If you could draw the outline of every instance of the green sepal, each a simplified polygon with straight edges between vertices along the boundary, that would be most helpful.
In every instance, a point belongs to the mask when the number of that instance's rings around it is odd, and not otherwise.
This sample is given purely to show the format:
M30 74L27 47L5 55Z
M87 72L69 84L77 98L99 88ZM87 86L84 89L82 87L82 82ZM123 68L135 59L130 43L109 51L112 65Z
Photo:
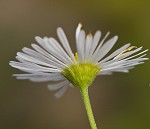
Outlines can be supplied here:
M90 84L91 86L91 84L97 75L100 71L100 69L101 69L99 65L91 63L79 63L77 64L72 64L64 69L62 70L61 74L70 82L76 87L81 89L84 88L88 87Z

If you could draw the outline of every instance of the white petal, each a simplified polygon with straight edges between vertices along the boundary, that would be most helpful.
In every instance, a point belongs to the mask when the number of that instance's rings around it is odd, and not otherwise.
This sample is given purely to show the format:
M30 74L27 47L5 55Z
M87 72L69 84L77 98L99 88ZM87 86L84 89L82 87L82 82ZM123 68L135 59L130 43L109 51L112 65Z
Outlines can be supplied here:
M105 72L107 75L107 73L120 72L128 72L129 70L135 68L132 66L133 67L126 66L128 67L119 68L109 69L105 70L107 69L104 70L104 68L99 74L100 76L102 72L102 75L105 75Z
M128 52L121 56L117 58L114 58L115 61L115 59L119 60L123 59L139 51L143 48L141 47L139 48L138 48L132 51Z
M25 60L18 56L16 56L16 59L20 62L24 63L25 62L29 62Z
M103 58L112 48L116 42L118 38L118 36L114 36L114 37L107 41L99 50L96 56L95 57L94 62L97 62Z
M57 49L55 47L55 49L51 46L53 45L50 45L49 41L48 43L48 38L43 39L39 37L35 37L36 41L46 50L52 55L58 59L66 64L71 64L67 61L69 60L65 60L67 59L65 58L60 54L57 52L56 53Z
M139 53L129 57L124 59L124 60L128 60L134 58L148 51L148 50L149 49L145 50ZM146 55L145 53L144 55L142 55L142 57ZM147 59L148 59L148 58L147 57Z
M109 71L102 71L102 73L101 71L99 75L111 75L113 73Z
M102 32L98 31L94 34L92 45L90 51L89 56L91 56L95 50L101 37L101 33Z
M21 80L28 79L35 82L41 82L54 81L67 80L59 73L35 73L31 74L15 74L12 76L16 76L17 79L23 79Z
M69 43L65 34L62 28L58 27L60 28L57 28L57 34L64 48L69 55L70 57L74 62L75 64L76 61L74 57L74 55L70 47Z
M128 73L130 69L133 69L135 67L126 67L124 68L119 68L110 70L106 71L108 70L102 71L101 71L99 75L110 75L115 72L119 72Z
M51 37L50 38L44 37L43 40L44 41L45 45L51 54L55 56L57 56L59 53L62 57L64 57L64 54L65 52L64 51L60 51L60 47L57 46L57 44L60 44L56 40L55 41L53 40L54 42L51 42L51 40L48 40L51 39ZM65 58L66 61L68 62L70 62L70 60L68 60ZM54 53L54 52L56 52ZM56 43L57 43L57 44ZM57 54L56 54L57 53Z
M54 62L56 62L56 64L60 66L62 68L66 67L66 65L62 62L53 56L51 55L43 49L37 45L35 44L30 45L38 52L44 55L50 59Z
M45 43L41 37L37 36L36 35L35 40L38 41L36 42L40 44L40 46L41 46L46 50L49 52L49 48L48 50L47 47L46 48Z
M49 42L51 42L51 43L55 48L55 49L59 50L57 52L61 54L71 63L72 63L74 62L70 59L72 58L67 55L67 54L57 41L53 38L49 38Z
M46 77L43 76L43 77L38 76L40 77L33 77L29 78L30 81L37 82L43 82L56 81L64 80L66 79L62 76Z
M33 74L37 73L41 73L41 70L40 72L35 70L36 69L18 69L24 72L31 73L32 74L33 72ZM14 66L13 67L11 63L12 63L10 60L9 66L10 64L13 68ZM46 73L44 72L42 71L42 73ZM47 71L47 73L48 73L48 72Z
M128 73L129 71L127 69L123 70L117 69L113 72L119 72Z
M56 92L54 96L57 98L58 98L62 97L68 88L70 86L66 86L62 87L57 93Z
M20 77L24 77L28 78L38 76L46 76L44 77L48 76L47 77L59 76L63 76L59 73L46 73L42 72L38 72L36 73L22 74L13 74L13 76Z
M79 59L79 61L84 61L84 53L85 49L84 51L85 39L85 31L83 30L81 30L79 34L79 36L76 42L77 51Z
M69 83L66 79L65 81L57 82L53 84L49 84L48 87L49 90L57 90L63 87L64 86L70 85L69 84Z
M75 33L76 37L75 36L77 42L79 35L79 34L81 30L82 25L83 24L79 23L77 28L76 31L76 35Z
M45 42L45 45L49 51L50 55L51 54L61 61L68 65L68 64L72 63L64 57L60 51L58 53L58 48L55 47L55 48L51 46L53 45L49 42ZM60 55L60 53L61 53L61 54Z
M102 69L102 71L109 71L116 70L122 68L126 68L137 65L145 63L143 62L138 62L136 63L132 63L124 66L124 65L117 66L105 68Z
M22 49L23 52L39 60L48 64L53 68L56 68L61 69L62 67L57 63L56 63L48 58L33 50L25 47L25 48Z
M136 58L138 59L127 60L123 60L115 62L111 64L102 66L101 64L101 67L105 69L106 68L117 67L124 66L132 64L135 64L139 62L147 60L147 58Z
M28 63L23 63L12 61L11 60L9 64L13 67L23 70L26 70L38 72L60 72L60 70L46 67L41 66L33 63L30 63L26 62Z
M107 32L107 33L103 39L101 41L96 49L93 54L93 60L94 60L99 52L100 49L106 39L110 33L111 32Z
M89 55L92 43L92 38L93 40L92 34L88 34L86 38L85 45L85 52L84 56L85 55L84 59L86 62L89 58Z
M20 52L17 52L17 55L23 59L28 61L34 63L46 66L51 67L51 65L42 61L39 60L35 58Z
M141 50L143 48L141 47L139 48L138 48L132 51L128 52L121 56L117 58L115 58L111 60L100 64L100 63L98 64L105 66L103 65L107 65L115 62L123 59Z
M100 63L106 62L107 61L113 58L120 53L130 46L130 43L127 44L118 49L110 55L104 59L99 62Z

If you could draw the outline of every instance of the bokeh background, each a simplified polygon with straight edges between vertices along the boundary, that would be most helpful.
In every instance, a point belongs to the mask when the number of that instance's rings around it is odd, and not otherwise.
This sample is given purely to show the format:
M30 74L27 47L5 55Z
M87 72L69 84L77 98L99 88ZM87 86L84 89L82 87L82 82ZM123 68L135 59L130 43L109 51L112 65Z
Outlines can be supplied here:
M111 32L110 37L114 35L119 35L119 39L115 47L116 48L120 47L126 43L130 42L136 46L144 46L144 49L150 48L150 0L100 0L78 0L74 1L68 0L0 0L0 67L0 129L90 129L90 128L80 94L77 88L70 88L63 97L59 99L55 99L53 96L54 92L47 91L47 83L34 83L27 80L23 81L17 80L13 77L11 75L15 73L20 73L20 71L10 67L8 64L10 60L15 60L16 51L20 51L24 47L30 47L30 44L35 42L34 37L38 35L41 36L52 36L56 37L56 28L59 26L63 27L68 37L74 52L75 52L74 32L78 22L82 22L84 26L84 29L93 33L98 29L102 31L104 36L108 30ZM103 76L97 77L90 89L90 97L97 124L99 129L150 129L150 72L149 68L150 64L148 60L144 65L138 66L128 74L122 73L116 73L111 76Z

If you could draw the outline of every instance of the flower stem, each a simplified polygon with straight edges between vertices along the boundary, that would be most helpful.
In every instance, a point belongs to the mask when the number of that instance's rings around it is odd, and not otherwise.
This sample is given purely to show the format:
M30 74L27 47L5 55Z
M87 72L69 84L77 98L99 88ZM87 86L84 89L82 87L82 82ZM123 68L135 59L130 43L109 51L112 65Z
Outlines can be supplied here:
M97 129L97 128L93 114L90 102L88 92L88 86L87 88L83 88L79 91L81 91L82 99L83 99L86 110L90 125L91 125L91 129Z

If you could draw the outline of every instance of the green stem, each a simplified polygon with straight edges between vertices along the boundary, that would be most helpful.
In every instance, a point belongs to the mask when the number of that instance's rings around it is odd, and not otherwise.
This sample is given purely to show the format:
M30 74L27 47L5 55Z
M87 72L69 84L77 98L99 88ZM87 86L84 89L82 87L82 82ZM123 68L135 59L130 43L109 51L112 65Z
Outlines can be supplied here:
M93 114L90 102L88 92L88 88L82 88L81 90L81 94L83 99L86 110L90 124L92 129L97 129L97 128Z

